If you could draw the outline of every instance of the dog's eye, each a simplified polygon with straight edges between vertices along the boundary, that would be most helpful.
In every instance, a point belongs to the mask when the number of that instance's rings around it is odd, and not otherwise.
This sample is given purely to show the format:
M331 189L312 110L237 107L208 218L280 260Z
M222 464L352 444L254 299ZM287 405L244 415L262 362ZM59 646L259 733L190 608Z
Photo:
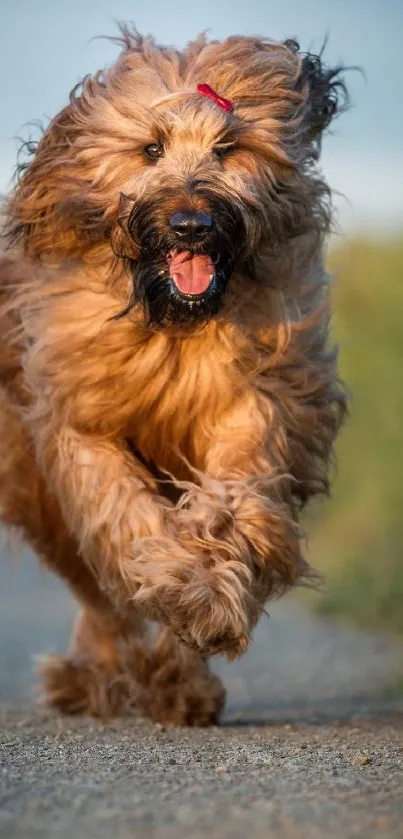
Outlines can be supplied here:
M148 159L154 161L158 159L163 156L164 152L163 146L158 143L151 143L144 148L144 153Z
M223 159L227 157L236 150L236 142L229 142L227 143L223 143L215 146L214 151L218 158Z

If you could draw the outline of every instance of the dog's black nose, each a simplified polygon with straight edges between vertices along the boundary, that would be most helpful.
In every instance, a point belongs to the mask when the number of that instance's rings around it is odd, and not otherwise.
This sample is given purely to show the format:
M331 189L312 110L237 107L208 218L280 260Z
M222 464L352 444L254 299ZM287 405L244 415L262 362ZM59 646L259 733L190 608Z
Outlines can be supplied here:
M170 226L181 239L202 239L211 231L213 224L212 214L201 211L194 212L190 211L186 212L175 212L169 219Z

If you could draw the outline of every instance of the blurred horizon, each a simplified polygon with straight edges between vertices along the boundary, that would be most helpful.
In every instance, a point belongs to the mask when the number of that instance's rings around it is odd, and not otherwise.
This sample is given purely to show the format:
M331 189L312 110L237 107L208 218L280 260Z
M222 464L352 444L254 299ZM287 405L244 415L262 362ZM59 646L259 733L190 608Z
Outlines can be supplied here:
M400 100L403 63L400 41L403 28L403 4L398 0L385 0L381 5L375 0L340 0L337 4L329 0L290 0L283 4L252 0L247 4L231 0L206 0L201 6L189 7L189 3L179 0L172 6L161 0L155 0L152 6L121 0L72 0L67 4L55 4L48 0L16 0L3 6L0 36L0 83L2 118L0 129L0 192L4 193L10 186L18 149L17 137L29 138L29 122L37 120L47 122L63 107L72 88L82 76L112 62L119 49L113 44L96 36L117 34L116 20L133 21L142 34L152 34L161 42L180 47L207 28L211 37L223 38L231 34L256 34L280 40L289 37L297 37L303 51L319 51L326 36L328 40L325 52L326 62L361 66L367 78L356 72L348 72L348 83L353 107L335 123L332 133L325 138L321 165L334 192L341 232L374 231L383 234L403 228L403 155L401 140L403 132L403 111L396 106Z

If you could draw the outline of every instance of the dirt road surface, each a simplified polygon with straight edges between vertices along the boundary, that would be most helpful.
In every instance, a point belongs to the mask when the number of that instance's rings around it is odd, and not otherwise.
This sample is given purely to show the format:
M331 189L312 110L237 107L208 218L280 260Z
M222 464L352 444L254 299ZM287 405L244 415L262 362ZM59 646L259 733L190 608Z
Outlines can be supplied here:
M0 564L0 837L6 839L209 839L314 839L318 837L403 837L403 697L397 686L403 683L403 644L378 634L361 632L309 615L294 597L272 606L270 619L261 620L252 648L243 659L229 666L217 660L215 667L224 678L230 697L222 726L207 730L166 729L140 720L118 720L107 725L88 719L60 718L34 705L34 656L46 650L64 650L76 608L57 581L38 570L28 554L14 568L3 551Z

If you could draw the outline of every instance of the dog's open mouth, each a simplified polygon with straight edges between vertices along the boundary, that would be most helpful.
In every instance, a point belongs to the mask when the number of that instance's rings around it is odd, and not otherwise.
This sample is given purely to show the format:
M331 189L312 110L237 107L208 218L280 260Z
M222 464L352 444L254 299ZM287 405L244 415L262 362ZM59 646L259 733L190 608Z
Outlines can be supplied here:
M194 298L199 297L205 294L213 283L215 275L215 267L210 256L206 254L194 254L190 251L183 251L171 250L168 255L168 261L169 275L177 290L183 295Z
M183 250L171 247L161 253L151 253L143 252L141 259L133 265L133 276L136 299L146 305L149 324L161 326L171 323L200 323L209 321L219 310L234 264L234 259L228 257L227 253L216 250L208 254L188 248Z

